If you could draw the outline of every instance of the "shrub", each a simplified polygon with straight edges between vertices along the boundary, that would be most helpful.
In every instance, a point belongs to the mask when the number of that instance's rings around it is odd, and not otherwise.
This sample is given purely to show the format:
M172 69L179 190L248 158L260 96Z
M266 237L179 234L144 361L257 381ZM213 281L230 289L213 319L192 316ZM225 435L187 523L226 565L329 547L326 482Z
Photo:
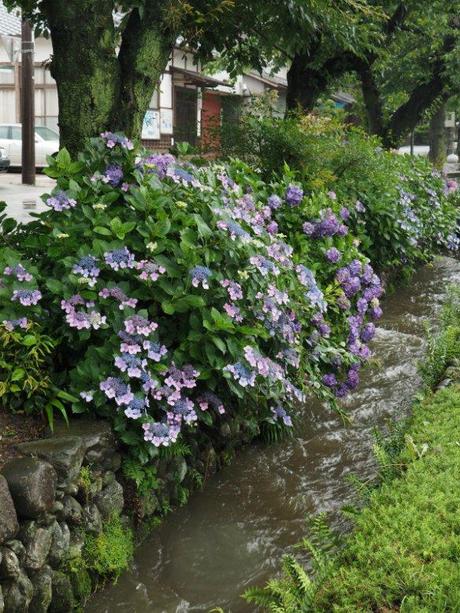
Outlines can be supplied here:
M361 242L360 248L380 270L398 270L408 276L416 264L428 261L439 248L458 250L459 242L456 232L458 197L455 181L446 181L425 159L399 155L383 150L378 139L369 136L358 128L344 124L339 115L328 117L313 114L301 116L294 115L286 119L251 111L243 117L241 125L235 128L238 135L234 142L234 149L223 152L238 156L261 169L262 175L268 182L283 174L287 164L308 194L313 195L319 190L336 194L340 202L347 205L351 213L350 229Z
M307 200L289 172L273 188L241 162L198 169L178 164L170 155L144 157L128 145L125 138L117 136L114 147L106 138L96 139L76 163L64 149L51 164L48 173L59 182L54 194L45 196L50 209L30 225L8 231L10 266L33 270L32 280L12 276L2 295L0 321L10 327L20 316L36 321L60 340L54 355L55 374L79 400L73 403L74 411L92 411L112 419L121 438L144 461L157 455L161 446L173 445L181 432L211 427L227 414L238 413L250 424L268 423L277 428L291 427L290 407L312 389L327 399L342 396L357 386L360 362L368 357L367 343L375 331L369 319L380 317L380 283L348 232L345 219L339 219L339 204L323 194ZM302 216L323 218L330 229L310 242L299 226ZM274 216L286 228L297 227L291 246L279 231Z

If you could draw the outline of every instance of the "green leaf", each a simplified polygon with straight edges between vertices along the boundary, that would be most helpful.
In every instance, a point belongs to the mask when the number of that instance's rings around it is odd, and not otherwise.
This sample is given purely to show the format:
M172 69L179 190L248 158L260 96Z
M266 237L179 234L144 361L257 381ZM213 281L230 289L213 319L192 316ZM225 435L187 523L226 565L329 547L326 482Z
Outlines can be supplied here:
M47 287L51 292L51 293L60 295L62 294L63 286L62 282L61 282L56 279L49 279L45 282Z
M27 334L22 340L22 344L25 346L29 347L34 345L37 344L37 338L32 334Z
M172 303L167 301L164 301L161 303L162 309L166 314L170 315L174 314L175 311L175 307Z
M202 296L193 295L189 295L184 297L177 300L174 304L176 311L182 313L187 311L193 308L198 308L203 307L206 303Z
M65 147L59 151L55 158L56 162L60 168L64 169L64 170L68 168L70 165L72 160L70 154L66 148Z
M25 370L22 368L16 368L13 372L11 376L11 381L19 381L23 379L25 375Z
M8 218L4 220L2 224L2 228L3 232L7 234L14 230L17 226L17 222L14 219Z
M112 232L108 229L104 227L100 226L96 226L93 230L94 232L104 236L112 236Z
M220 351L224 354L226 353L227 349L225 342L220 338L216 336L211 336L211 339L212 341Z

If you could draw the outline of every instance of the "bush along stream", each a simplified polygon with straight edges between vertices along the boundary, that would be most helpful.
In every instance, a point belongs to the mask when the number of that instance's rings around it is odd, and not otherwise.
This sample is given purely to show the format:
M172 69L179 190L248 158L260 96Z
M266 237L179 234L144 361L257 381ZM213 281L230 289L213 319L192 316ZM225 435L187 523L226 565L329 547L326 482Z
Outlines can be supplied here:
M369 345L381 315L382 283L376 271L395 270L394 244L403 252L405 269L430 260L437 250L457 249L457 190L426 164L377 152L386 167L394 163L397 200L381 209L381 225L374 223L379 211L373 199L304 188L299 173L288 168L268 182L240 160L198 167L180 163L169 155L150 155L136 150L126 137L107 133L94 141L76 162L63 149L47 171L58 182L56 190L44 198L51 209L24 227L2 218L0 305L2 345L0 356L0 400L3 410L43 413L52 425L56 415L84 414L111 423L124 453L119 479L125 483L126 511L138 518L159 518L173 506L186 502L190 491L231 458L236 447L259 436L275 442L310 420L310 399L305 410L299 410L312 395L336 409L359 384L361 365L370 358ZM378 244L380 255L373 262L368 258ZM92 581L97 584L98 566L92 565Z
M426 390L416 402L408 419L394 426L391 435L376 440L375 453L379 467L377 488L365 483L360 489L365 491L364 509L346 511L355 526L350 536L344 537L329 529L325 516L318 516L313 522L310 535L301 544L312 562L312 568L308 569L292 555L284 556L282 577L271 581L264 589L249 589L245 596L249 602L259 604L264 610L293 612L306 611L364 611L441 612L457 610L460 600L458 490L458 468L460 461L460 291L457 285L449 297L443 312L441 331L429 341L427 356L421 368Z

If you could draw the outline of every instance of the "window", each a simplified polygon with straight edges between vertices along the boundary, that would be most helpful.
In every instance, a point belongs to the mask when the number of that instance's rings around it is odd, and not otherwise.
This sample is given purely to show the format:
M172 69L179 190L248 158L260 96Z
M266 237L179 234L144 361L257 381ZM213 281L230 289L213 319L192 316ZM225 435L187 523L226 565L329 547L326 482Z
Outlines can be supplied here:
M9 132L9 127L7 126L0 126L0 139L10 139Z
M11 129L12 134L11 137L14 140L22 140L22 128L17 126L13 126Z
M51 141L58 140L59 142L59 135L55 132L49 128L44 126L37 126L35 129L36 134L38 134L43 140L47 141Z

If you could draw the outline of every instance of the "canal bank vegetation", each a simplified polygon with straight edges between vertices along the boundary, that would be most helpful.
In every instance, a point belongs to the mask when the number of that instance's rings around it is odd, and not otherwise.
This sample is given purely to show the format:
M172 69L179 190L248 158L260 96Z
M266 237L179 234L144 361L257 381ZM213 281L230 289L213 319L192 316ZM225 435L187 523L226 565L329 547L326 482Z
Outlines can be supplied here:
M188 496L233 455L238 447L258 437L275 440L296 427L289 411L312 392L339 408L337 400L357 389L360 369L371 355L369 345L382 312L380 300L385 290L378 272L410 271L439 251L458 248L457 223L458 191L425 163L403 159L376 149L374 140L343 127L330 140L339 150L344 139L357 139L341 156L357 153L342 169L328 170L328 180L307 181L308 171L286 164L269 176L238 159L193 166L168 154L155 155L137 148L122 134L105 133L92 141L76 161L64 150L51 160L48 174L57 180L57 189L43 197L49 209L25 226L0 217L2 248L0 255L0 326L7 341L0 349L0 405L3 416L19 412L46 417L50 426L62 416L69 421L70 434L81 414L111 424L122 456L117 475L123 481L125 508L135 524L153 526L171 509L187 502ZM124 532L115 529L87 543L85 564L97 577L116 576L129 562L131 549L123 541ZM308 120L321 142L324 119ZM88 472L79 476L84 490L88 488ZM31 381L43 382L36 394ZM281 136L283 123L275 126Z
M311 535L300 544L312 560L312 571L308 571L293 555L284 557L282 577L269 582L265 588L250 589L245 598L267 610L287 613L331 611L341 612L370 611L436 612L456 611L460 600L460 532L458 478L460 462L460 292L458 287L452 291L442 317L442 329L430 340L427 358L421 369L426 386L425 395L415 403L412 415L405 424L396 426L390 438L377 440L376 453L380 466L378 487L368 490L364 507L350 514L354 523L353 533L346 537L335 535L328 527L324 516L313 521Z

